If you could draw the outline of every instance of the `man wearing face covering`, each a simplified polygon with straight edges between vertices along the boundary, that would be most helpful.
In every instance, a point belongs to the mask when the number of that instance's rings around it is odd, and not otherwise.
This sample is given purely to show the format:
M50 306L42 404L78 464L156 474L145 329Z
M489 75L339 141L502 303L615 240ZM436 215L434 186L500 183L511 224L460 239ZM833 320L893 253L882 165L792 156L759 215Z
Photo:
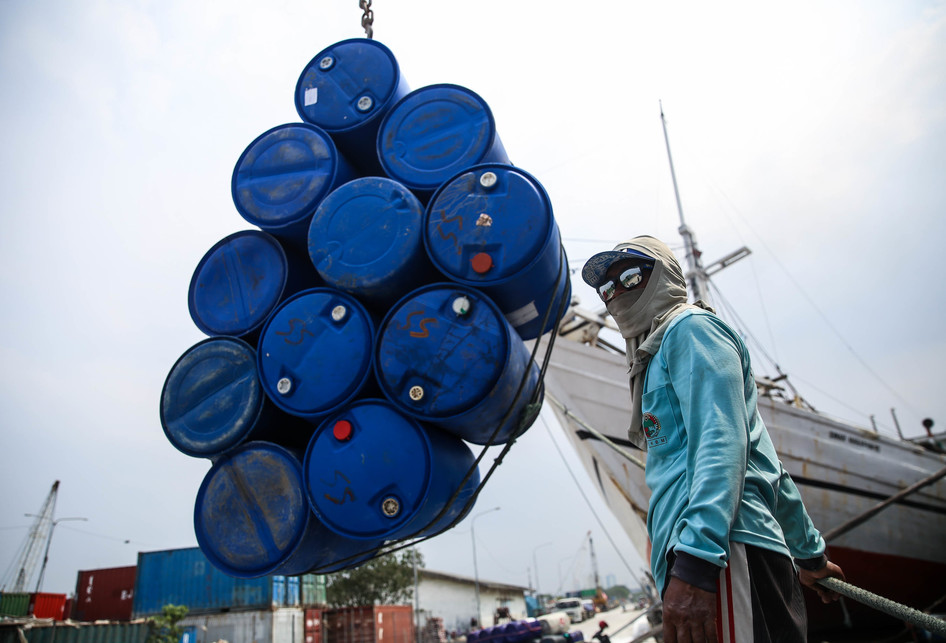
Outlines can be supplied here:
M654 237L640 236L590 258L582 270L583 280L596 289L626 340L632 410L629 438L648 452L645 479L651 493L647 524L652 547L651 568L663 600L664 643L716 641L806 641L807 619L800 583L817 591L825 603L839 597L815 583L826 576L844 577L841 569L825 557L825 543L808 516L794 482L784 470L757 409L757 393L747 348L741 338L704 303L688 304L684 274L669 248Z

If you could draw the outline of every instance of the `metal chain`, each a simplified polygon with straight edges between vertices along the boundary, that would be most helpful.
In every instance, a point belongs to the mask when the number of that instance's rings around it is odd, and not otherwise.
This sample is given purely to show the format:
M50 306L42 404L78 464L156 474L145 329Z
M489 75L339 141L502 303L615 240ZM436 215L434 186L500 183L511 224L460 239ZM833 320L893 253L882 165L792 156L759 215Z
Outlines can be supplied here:
M361 24L364 29L368 39L373 39L373 24L374 16L371 8L372 0L359 0L359 7L364 11L361 20Z

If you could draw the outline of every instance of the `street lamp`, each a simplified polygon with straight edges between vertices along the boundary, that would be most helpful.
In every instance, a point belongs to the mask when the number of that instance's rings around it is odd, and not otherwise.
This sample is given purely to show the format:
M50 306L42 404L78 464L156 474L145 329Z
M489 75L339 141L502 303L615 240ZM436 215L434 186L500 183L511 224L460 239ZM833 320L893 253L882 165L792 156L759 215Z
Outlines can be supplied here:
M539 577L538 568L536 560L536 552L540 549L544 547L549 546L553 544L552 542L546 542L535 547L532 554L533 558L533 564L535 571L536 591L536 595L537 601L540 596L539 581Z
M53 533L55 526L64 521L86 521L89 519L82 517L66 517L52 520L49 533L46 544L43 561L35 590L38 594L40 590L48 560L48 555L51 544ZM28 517L42 517L31 514L23 514Z
M480 598L476 552L475 532L474 530L476 518L488 513L500 510L499 506L493 508L480 513L475 516L471 519L471 535L473 554L476 606L476 615L477 625L481 625L481 613Z

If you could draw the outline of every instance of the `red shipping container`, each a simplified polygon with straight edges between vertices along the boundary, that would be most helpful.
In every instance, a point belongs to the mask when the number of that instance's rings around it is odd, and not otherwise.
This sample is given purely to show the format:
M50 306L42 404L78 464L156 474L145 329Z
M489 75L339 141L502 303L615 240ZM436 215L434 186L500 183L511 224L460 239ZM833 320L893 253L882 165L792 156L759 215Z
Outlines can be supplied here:
M30 594L30 600L29 613L35 618L49 618L60 621L64 619L65 607L67 598L65 594L56 594L39 592Z
M79 621L94 621L98 620L125 621L131 620L137 566L129 566L83 571L78 573L74 603L72 609L72 619Z
M323 643L414 643L414 629L412 607L408 605L389 605L385 606L369 606L323 610Z
M308 608L304 610L304 643L322 643L322 609Z

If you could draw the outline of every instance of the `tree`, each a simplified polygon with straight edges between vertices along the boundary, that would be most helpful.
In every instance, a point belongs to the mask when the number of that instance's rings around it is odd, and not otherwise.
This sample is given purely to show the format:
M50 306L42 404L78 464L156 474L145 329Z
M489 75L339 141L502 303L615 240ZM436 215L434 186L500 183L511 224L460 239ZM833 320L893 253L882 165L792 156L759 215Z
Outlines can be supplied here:
M616 585L612 587L607 589L606 592L608 596L614 599L626 599L630 598L632 592L624 585Z
M162 615L153 618L149 624L149 631L147 643L178 643L185 629L176 624L188 614L188 606L168 604L162 608Z
M410 602L413 596L415 558L418 568L424 568L423 556L411 548L375 558L357 568L326 575L326 586L327 602L330 607L351 607L381 604L401 604Z

